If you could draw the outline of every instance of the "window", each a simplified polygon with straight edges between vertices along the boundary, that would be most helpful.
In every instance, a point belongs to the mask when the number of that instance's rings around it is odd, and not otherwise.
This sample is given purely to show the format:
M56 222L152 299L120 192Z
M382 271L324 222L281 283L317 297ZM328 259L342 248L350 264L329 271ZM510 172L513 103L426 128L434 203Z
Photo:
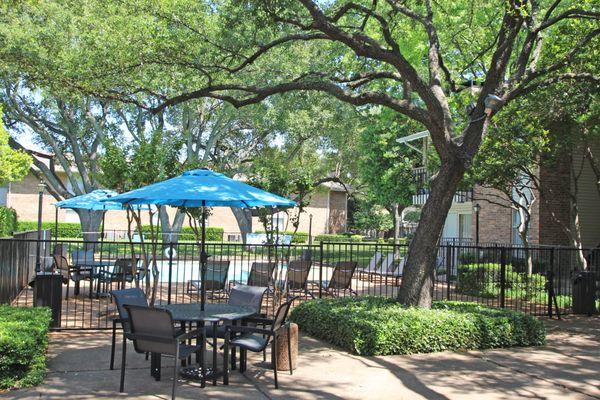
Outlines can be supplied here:
M459 238L462 239L472 239L472 214L460 214L459 217Z
M7 204L7 199L9 190L9 186L7 185L0 187L0 206L6 206Z

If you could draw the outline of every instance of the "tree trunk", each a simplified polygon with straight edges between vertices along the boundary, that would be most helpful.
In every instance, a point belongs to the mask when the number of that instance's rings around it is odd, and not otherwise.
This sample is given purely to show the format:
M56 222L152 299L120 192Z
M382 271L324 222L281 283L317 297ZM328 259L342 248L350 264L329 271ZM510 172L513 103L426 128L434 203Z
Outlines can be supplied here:
M394 203L392 207L394 223L394 237L393 235L394 244L399 244L400 232L401 214L403 207L400 207L398 203Z
M185 213L179 210L178 209L171 224L170 219L165 207L160 207L159 212L159 216L161 228L162 243L170 243L177 244L185 218Z
M519 236L521 240L525 252L525 256L527 264L527 272L526 270L528 276L533 273L533 263L531 253L529 249L529 240L528 233L529 235L530 218L530 214L529 210L526 211L523 207L518 209L520 221L518 229Z
M252 216L251 211L247 209L231 207L231 209L235 217L239 227L242 236L242 240L245 245L247 234L252 232Z
M435 267L441 233L443 229L447 214L452 204L454 195L463 176L465 169L458 162L453 165L446 162L442 164L438 174L430 180L430 194L422 210L421 218L413 239L409 248L403 277L397 299L405 305L431 308L432 301Z
M83 234L83 238L85 242L97 242L99 238L100 231L100 227L102 222L102 211L91 211L80 209L75 209L75 211L78 215L80 220L81 227Z

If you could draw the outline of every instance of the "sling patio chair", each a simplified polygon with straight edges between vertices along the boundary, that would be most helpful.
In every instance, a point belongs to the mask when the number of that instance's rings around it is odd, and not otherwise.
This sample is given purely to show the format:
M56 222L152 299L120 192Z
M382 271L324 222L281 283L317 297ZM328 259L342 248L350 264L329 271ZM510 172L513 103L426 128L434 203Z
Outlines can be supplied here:
M91 282L92 278L91 274L89 270L80 270L76 268L70 264L65 256L58 254L53 256L54 262L54 270L58 272L63 275L64 280L66 280L67 288L65 298L65 300L68 300L69 294L69 283L71 280L78 284L82 280L88 280Z
M126 304L124 307L129 317L130 332L123 335L133 341L135 352L140 353L157 353L175 358L172 392L172 399L175 399L177 381L179 373L179 361L188 359L193 354L197 354L202 348L202 344L188 345L184 343L195 338L203 337L203 333L199 330L195 330L179 333L175 330L174 323L171 313L167 310ZM120 386L120 392L124 392L124 385L126 358L126 340L123 341Z
M344 292L348 291L352 294L357 295L357 292L351 288L352 278L357 267L357 261L341 261L336 263L330 280L326 280L321 282L317 281L312 281L310 282L318 287L319 283L324 293L335 297L339 295L340 291Z
M137 272L134 272L134 265L137 265L137 259L127 258L120 258L115 261L112 271L104 271L99 279L102 282L108 283L112 290L112 284L117 283L119 289L123 289L126 283L131 283L135 278Z
M228 275L230 264L230 260L224 260L220 261L209 261L206 263L205 288L206 292L213 296L218 293L219 294L227 296L228 294L227 285ZM201 280L188 280L187 285L187 294L190 295L200 296L201 288L203 284Z
M399 259L395 258L393 253L390 253L386 259L389 262L382 263L382 267L380 271L375 274L383 280L387 280L391 278L396 286L399 285L401 279L403 275L403 272L406 261L406 257L401 258Z
M256 316L260 316L262 304L265 292L267 291L267 287L263 287L243 285L234 285L230 291L227 304L237 306L248 306L256 310ZM217 326L217 338L224 340L226 327L231 324L226 321L222 324ZM212 327L206 327L205 329L207 337L213 337L213 332Z
M275 280L274 273L276 271L277 263L273 262L253 262L249 274L247 283L249 286L268 287L272 286Z
M288 263L286 278L279 281L279 289L285 292L288 299L291 297L291 293L299 292L308 296L313 297L313 296L308 289L308 279L312 263L311 261L305 260L295 260Z
M228 358L229 347L238 347L240 350L240 365L239 372L244 373L247 366L247 351L251 351L257 353L266 351L267 347L271 344L271 353L272 365L274 372L274 378L275 388L278 388L277 367L277 343L283 329L287 330L288 339L290 336L290 325L288 321L288 314L291 306L296 298L292 298L280 306L273 319L257 318L248 318L245 320L249 323L261 324L265 327L259 328L256 326L227 326L225 341L225 359ZM291 345L291 341L287 340L288 356L290 374L293 374L292 366ZM226 368L224 382L228 384L228 373ZM239 336L231 337L235 334Z
M393 264L395 259L396 259L396 255L392 252L393 253L382 254L382 257L377 267L373 270L368 272L368 277L369 281L371 281L381 277L383 272L387 272Z
M125 305L133 305L145 307L148 307L148 302L145 294L140 288L131 288L127 289L112 291L110 293L117 307L119 318L113 319L112 326L111 356L110 359L110 370L114 369L114 361L116 341L116 334L117 324L121 324L124 335L124 341L127 334L131 333L129 318Z

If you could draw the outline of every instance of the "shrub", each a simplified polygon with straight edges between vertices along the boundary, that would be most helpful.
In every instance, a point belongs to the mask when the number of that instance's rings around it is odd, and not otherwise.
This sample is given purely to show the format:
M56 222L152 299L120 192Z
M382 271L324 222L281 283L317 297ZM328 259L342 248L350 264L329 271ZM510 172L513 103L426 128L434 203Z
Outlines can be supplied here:
M6 237L11 235L17 228L17 215L15 210L11 208L5 207L0 207L0 237Z
M362 242L362 235L352 234L348 235L344 234L320 234L315 237L315 242L328 242L337 243L358 242Z
M58 238L82 238L83 236L80 223L74 223L58 222ZM38 225L37 221L19 221L17 231L37 231ZM54 237L55 231L55 226L54 222L42 222L42 229L50 229Z
M543 323L533 317L516 311L486 308L472 303L450 302L434 302L433 309L408 308L392 299L380 297L363 296L332 299L318 299L305 302L293 309L290 317L306 333L360 355L386 355L424 353L448 350L467 350L517 346L541 345L545 343L545 329Z
M456 287L457 292L470 295L490 298L499 296L501 289L501 268L500 264L494 263L465 264L458 268L458 281ZM505 267L505 296L508 298L518 298L524 300L529 300L540 298L541 294L545 293L545 285L546 281L545 276L538 274L533 274L529 275L522 273L515 272L510 264Z
M48 342L47 335L51 318L50 310L46 308L23 308L0 305L0 390L33 386L42 382L44 376L46 360L45 354Z
M223 241L224 229L219 227L206 227L206 241ZM179 233L183 236L182 239L187 240L195 240L194 232L192 228L188 226L184 226ZM142 233L148 238L151 234L151 229L150 225L142 225ZM132 232L137 232L137 229L133 229ZM156 226L154 228L156 231Z

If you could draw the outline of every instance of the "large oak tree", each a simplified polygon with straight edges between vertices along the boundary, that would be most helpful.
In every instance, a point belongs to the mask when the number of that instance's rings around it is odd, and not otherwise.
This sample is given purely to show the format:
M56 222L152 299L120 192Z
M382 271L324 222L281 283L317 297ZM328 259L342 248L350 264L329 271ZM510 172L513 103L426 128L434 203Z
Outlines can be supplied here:
M0 28L0 66L18 64L23 74L33 79L126 102L136 102L142 92L153 100L143 105L155 112L198 98L211 97L239 107L261 102L276 94L294 91L319 91L357 107L382 105L415 121L428 129L441 166L430 182L430 195L422 211L421 222L410 248L399 297L405 304L430 306L438 240L455 191L478 150L495 111L486 113L485 99L492 95L499 96L505 104L537 89L559 82L577 80L598 84L597 68L587 69L577 60L590 56L589 48L598 46L599 14L592 1L540 0L454 1L412 0L364 0L350 1L276 0L200 2L192 1L87 1L54 0L42 3L20 3L18 11L3 11L4 28ZM463 91L463 81L476 81L480 91ZM555 46L562 41L571 46Z

